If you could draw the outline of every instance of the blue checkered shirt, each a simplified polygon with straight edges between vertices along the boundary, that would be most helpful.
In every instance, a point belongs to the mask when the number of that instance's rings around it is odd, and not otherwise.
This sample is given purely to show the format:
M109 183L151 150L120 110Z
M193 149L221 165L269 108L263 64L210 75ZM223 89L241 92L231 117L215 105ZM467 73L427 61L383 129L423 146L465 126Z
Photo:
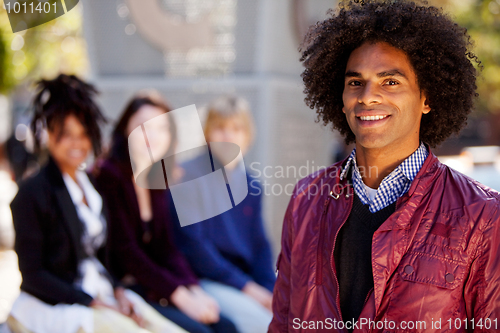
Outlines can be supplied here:
M342 180L348 173L350 167L353 167L352 180L355 191L362 203L369 206L370 212L374 213L384 208L393 203L400 197L408 191L412 182L429 154L425 146L422 142L418 149L406 159L388 175L382 181L377 191L373 201L371 201L366 191L365 186L362 180L361 174L356 162L356 149L352 151L340 176ZM365 171L370 172L369 169Z

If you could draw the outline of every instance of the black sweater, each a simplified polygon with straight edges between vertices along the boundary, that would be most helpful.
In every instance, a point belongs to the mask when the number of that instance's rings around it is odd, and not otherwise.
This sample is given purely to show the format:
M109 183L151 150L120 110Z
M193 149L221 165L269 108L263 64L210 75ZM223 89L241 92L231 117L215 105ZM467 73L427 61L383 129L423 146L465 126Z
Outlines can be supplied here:
M369 212L369 206L362 203L355 193L353 200L353 204L351 212L348 219L338 233L334 254L338 280L339 284L340 302L343 321L357 320L361 312L369 292L374 286L371 262L371 252L372 238L374 233L395 210L396 202L374 213Z

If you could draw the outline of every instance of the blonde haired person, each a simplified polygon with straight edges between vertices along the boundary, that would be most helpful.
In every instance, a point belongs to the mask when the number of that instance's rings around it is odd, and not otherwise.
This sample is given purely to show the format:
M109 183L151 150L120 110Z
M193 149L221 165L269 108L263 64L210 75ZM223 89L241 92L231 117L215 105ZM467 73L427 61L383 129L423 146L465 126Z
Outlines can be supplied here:
M213 137L225 132L229 135L240 136L240 138L227 137L234 143L238 144L245 153L253 142L255 133L255 128L248 101L244 98L232 96L223 96L212 101L207 108L207 116L205 122L204 131L207 141L217 141L218 137Z
M179 243L196 273L202 279L200 283L203 288L218 301L222 314L228 317L237 327L240 332L247 333L266 332L272 316L271 312L272 292L275 280L272 264L270 247L264 231L261 208L262 193L257 179L247 173L242 178L247 180L249 193L243 201L225 213L201 222L177 229L179 236ZM207 142L232 142L239 146L245 155L254 137L254 127L248 102L243 98L235 96L222 96L209 103L207 118L204 130ZM200 156L182 165L186 179L193 179L202 173ZM235 164L226 166L226 173L244 172L244 168L239 167ZM213 159L223 159L213 150Z

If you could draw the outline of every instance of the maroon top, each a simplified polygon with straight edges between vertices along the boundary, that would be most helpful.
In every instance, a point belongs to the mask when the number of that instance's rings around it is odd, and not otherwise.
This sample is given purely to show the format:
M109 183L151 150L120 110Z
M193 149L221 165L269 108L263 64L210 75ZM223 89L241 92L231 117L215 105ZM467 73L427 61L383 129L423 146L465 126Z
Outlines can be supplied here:
M434 154L430 153L407 193L397 200L395 212L374 232L371 248L374 288L368 293L354 332L369 332L404 331L397 328L400 324L421 323L424 332L486 332L498 330L494 323L500 314L500 194L440 163ZM298 325L303 328L314 324L317 332L329 332L337 327L336 332L347 332L347 327L353 327L353 319L341 317L339 297L338 269L335 265L334 252L337 235L351 213L353 202L353 189L346 179L341 180L339 175L345 160L298 181L285 215L282 237L282 246L278 261L278 275L273 298L273 319L269 327L269 333L288 332ZM491 318L492 325L485 328L478 326L465 328L463 322L484 322L485 318ZM456 318L463 326L452 326ZM346 326L337 325L342 319ZM438 322L443 326L430 327ZM292 331L304 332L305 328ZM385 327L397 327L389 330Z
M173 203L169 192L164 190L150 190L153 215L152 220L147 222L141 220L138 202L133 183L130 165L123 165L115 159L109 159L102 162L97 177L97 186L109 211L109 217L108 244L110 252L110 270L120 279L128 274L134 277L137 282L145 292L145 296L152 301L157 301L163 298L168 299L174 290L181 285L198 284L197 279L183 255L176 247L172 235L172 223L178 223L176 215L169 213Z

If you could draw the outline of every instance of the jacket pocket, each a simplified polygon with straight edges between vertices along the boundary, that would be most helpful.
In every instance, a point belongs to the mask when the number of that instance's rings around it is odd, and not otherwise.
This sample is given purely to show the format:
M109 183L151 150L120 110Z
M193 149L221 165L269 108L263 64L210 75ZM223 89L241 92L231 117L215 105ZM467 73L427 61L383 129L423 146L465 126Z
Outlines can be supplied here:
M463 283L464 276L466 269L465 264L448 259L429 255L421 253L408 253L402 260L398 268L398 271L403 280L420 283L430 284L441 288L454 289Z

